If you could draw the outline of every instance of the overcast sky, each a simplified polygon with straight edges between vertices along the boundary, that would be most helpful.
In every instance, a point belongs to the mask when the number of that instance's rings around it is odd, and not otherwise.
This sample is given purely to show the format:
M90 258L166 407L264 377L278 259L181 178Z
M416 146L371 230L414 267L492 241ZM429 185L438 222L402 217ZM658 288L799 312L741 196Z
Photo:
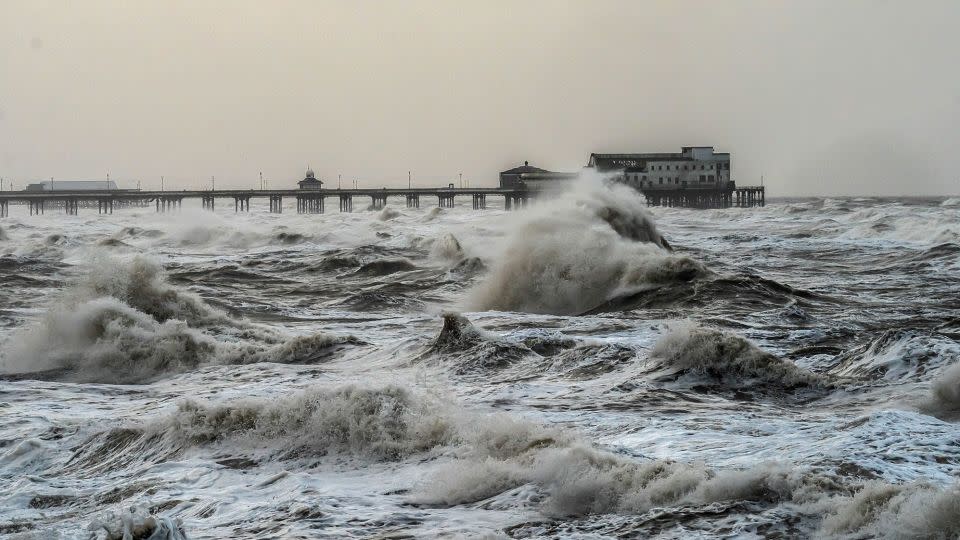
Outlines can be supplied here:
M205 188L215 174L217 187L256 187L261 170L274 187L293 186L309 163L327 182L358 178L361 187L405 184L410 169L416 186L453 182L461 171L472 185L496 185L498 172L526 161L551 170L575 170L585 165L591 152L678 151L681 145L710 145L732 153L734 179L741 184L757 184L762 173L772 195L833 194L960 194L960 31L960 1L628 1L620 2L500 1L374 2L354 1L82 1L0 0L0 175L19 185L34 179L140 179L145 187L157 187L162 174L168 187Z

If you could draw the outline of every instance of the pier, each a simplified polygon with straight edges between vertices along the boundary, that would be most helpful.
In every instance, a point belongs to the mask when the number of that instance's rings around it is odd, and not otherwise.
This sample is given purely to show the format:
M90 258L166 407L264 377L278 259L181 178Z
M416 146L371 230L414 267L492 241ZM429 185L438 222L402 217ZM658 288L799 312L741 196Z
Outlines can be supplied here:
M214 211L219 200L233 201L235 213L249 212L253 199L266 199L269 213L282 213L284 199L295 199L298 214L321 214L326 211L326 198L339 199L339 212L353 212L355 198L369 199L371 209L378 210L385 207L389 197L404 198L407 208L419 208L421 197L435 197L440 208L453 208L456 197L471 197L473 210L487 209L487 196L502 196L506 210L526 207L529 200L537 195L537 191L523 188L445 188L324 189L314 190L295 189L281 190L221 190L145 191L123 190L47 191L34 191L0 192L0 217L8 217L10 203L28 205L30 215L41 215L52 209L62 209L66 215L78 215L80 208L97 208L99 214L112 214L115 206L153 206L158 214L182 209L183 199L200 199L202 209Z
M736 186L734 182L730 182L723 188L711 188L680 186L665 188L654 187L640 188L649 206L685 207L696 208L761 207L765 206L765 186Z

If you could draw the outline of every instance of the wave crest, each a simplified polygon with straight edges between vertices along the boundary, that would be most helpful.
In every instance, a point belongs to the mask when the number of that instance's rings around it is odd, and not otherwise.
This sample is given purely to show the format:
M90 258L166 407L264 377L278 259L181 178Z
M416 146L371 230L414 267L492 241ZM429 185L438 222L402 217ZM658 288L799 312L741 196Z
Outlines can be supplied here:
M598 307L616 296L668 282L689 280L707 271L701 264L687 257L672 256L664 249L666 245L636 192L627 187L585 180L573 191L548 204L530 211L527 221L517 226L486 280L473 289L470 306L479 310L504 310L565 315L580 314Z

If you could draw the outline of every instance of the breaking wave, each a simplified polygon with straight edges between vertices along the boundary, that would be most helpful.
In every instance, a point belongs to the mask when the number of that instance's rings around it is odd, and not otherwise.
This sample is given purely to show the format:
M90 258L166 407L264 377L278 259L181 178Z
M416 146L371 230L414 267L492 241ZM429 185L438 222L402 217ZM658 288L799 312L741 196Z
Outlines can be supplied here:
M960 358L960 348L954 342L923 332L908 330L888 330L866 344L842 353L836 357L828 372L832 375L870 380L883 379L893 381L920 380L929 380L933 374L940 372L944 366Z
M160 263L138 256L130 260L99 259L36 324L21 331L2 358L2 370L8 374L34 373L46 378L119 384L146 383L163 376L195 369L203 365L263 362L304 363L321 361L336 353L341 346L361 343L356 338L319 333L307 336L291 337L230 317L206 304L200 297L168 285ZM243 340L217 338L221 334L234 334Z
M955 207L960 206L960 198L956 197L948 198L941 202L941 206L946 207Z
M836 535L854 533L874 537L893 539L942 538L956 538L960 533L960 485L956 484L945 489L923 484L893 485L877 481L872 481L863 486L853 497L842 500L835 512L823 519L822 530L827 533Z
M615 297L677 281L687 281L706 272L703 266L690 258L670 255L666 250L667 246L636 192L625 186L608 184L596 180L583 182L578 188L545 205L530 210L525 222L517 225L486 279L472 291L470 306L478 310L504 310L565 315L584 313Z
M745 339L728 332L702 327L689 323L676 325L656 343L650 354L651 359L662 362L660 369L666 368L674 374L662 373L661 378L692 374L710 377L731 386L741 386L754 382L785 388L827 386L827 380L820 376L802 369L759 348Z

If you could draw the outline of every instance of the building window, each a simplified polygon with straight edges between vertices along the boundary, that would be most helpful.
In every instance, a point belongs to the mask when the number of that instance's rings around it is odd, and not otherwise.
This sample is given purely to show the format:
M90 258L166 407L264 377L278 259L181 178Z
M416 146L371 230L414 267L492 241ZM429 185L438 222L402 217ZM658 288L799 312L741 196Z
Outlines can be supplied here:
M659 184L663 184L663 177L660 177L659 180Z
M700 175L700 177L699 178L701 183L707 182L706 181L706 175Z
M700 165L700 169L703 170L705 169L705 166L704 165Z
M713 170L714 166L712 164L708 166L708 168L709 170Z
M725 163L724 162L723 167L725 170L729 170L730 165L729 163Z
M713 175L709 175L708 177L708 181L710 182L714 182L715 180L715 176Z
M643 175L642 178L642 180L646 181L648 179L647 175Z

